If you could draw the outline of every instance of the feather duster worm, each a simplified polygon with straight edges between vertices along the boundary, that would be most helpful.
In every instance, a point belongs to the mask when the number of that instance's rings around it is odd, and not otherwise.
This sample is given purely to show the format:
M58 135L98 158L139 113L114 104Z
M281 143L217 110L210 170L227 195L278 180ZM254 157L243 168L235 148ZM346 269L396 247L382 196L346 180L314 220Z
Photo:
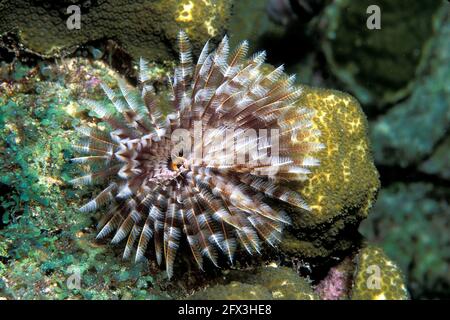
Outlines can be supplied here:
M79 210L83 212L93 211L102 206L109 206L99 224L98 239L115 232L111 243L117 243L127 238L123 257L128 258L137 242L136 261L143 259L148 246L152 241L158 265L164 261L168 277L172 277L174 260L181 241L186 241L194 259L202 270L205 257L217 266L219 252L225 254L231 262L238 243L250 254L261 252L261 241L275 246L280 240L283 227L289 223L289 217L283 212L264 203L266 197L277 199L305 210L310 210L299 194L282 185L283 181L305 180L312 167L320 163L310 155L324 146L307 139L320 133L311 127L312 110L296 105L303 90L294 86L294 77L285 75L281 66L270 72L262 72L266 53L260 52L247 59L248 42L244 41L230 54L226 35L215 50L211 52L207 42L194 66L189 41L184 32L179 32L180 62L171 81L173 111L165 117L158 109L158 97L148 78L148 66L144 60L140 60L139 95L120 80L118 93L102 83L103 89L110 102L82 101L109 125L106 132L84 127L76 128L83 137L74 147L88 156L75 158L73 162L89 164L89 174L72 180L74 186L102 182L107 187Z

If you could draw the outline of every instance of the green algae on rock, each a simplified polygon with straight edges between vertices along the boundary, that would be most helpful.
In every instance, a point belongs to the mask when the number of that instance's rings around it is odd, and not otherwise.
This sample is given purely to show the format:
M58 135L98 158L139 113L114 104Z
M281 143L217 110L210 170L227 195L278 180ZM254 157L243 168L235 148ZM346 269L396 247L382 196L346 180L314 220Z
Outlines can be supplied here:
M155 277L150 274L147 267L141 264L133 264L117 259L114 249L95 242L91 217L79 213L77 209L85 199L84 192L74 192L65 187L65 182L73 173L73 168L66 162L72 155L68 137L73 134L72 126L84 120L76 100L87 94L95 96L99 91L97 77L109 83L112 71L101 62L92 63L83 59L71 59L50 67L55 76L50 80L39 73L38 68L31 68L20 65L12 66L14 82L1 82L0 88L0 186L5 193L0 194L2 221L0 225L0 297L11 299L150 299L166 298L167 294L155 289ZM80 287L71 289L67 286L68 277L79 271L81 278ZM75 113L81 117L74 118Z
M250 270L231 271L225 277L228 283L224 284L215 285L199 291L189 297L190 299L209 300L219 300L223 299L230 300L241 300L246 299L253 300L257 299L266 300L316 300L318 298L307 281L303 278L298 276L295 272L288 268L282 267L266 266L268 267L261 267Z
M81 14L81 29L68 30L66 22L70 15L66 11L68 6L75 3L71 0L48 3L37 0L19 0L14 2L2 1L0 11L8 13L0 15L0 35L6 32L16 32L27 49L46 57L53 56L58 56L65 52L70 52L80 45L97 40L110 39L117 41L119 45L135 59L145 57L153 61L173 60L176 51L173 46L179 29L184 29L189 35L193 43L195 50L199 50L208 39L223 34L229 18L231 7L231 0L205 0L201 1L183 0L141 0L137 1L111 0L85 1L80 4Z
M356 268L353 283L351 297L352 300L405 300L410 298L407 290L402 272L385 254L380 248L373 246L366 246L360 250L357 256Z
M317 112L312 120L314 125L321 131L321 135L318 139L327 147L318 153L317 157L321 160L320 166L315 169L308 180L296 188L311 208L311 212L297 212L287 207L293 225L285 231L283 241L280 246L283 251L293 255L309 258L326 258L338 252L348 250L358 243L357 229L360 221L366 217L375 199L379 186L378 172L373 164L369 141L367 135L367 121L358 102L350 95L337 91L304 87L304 96L298 105L307 105Z

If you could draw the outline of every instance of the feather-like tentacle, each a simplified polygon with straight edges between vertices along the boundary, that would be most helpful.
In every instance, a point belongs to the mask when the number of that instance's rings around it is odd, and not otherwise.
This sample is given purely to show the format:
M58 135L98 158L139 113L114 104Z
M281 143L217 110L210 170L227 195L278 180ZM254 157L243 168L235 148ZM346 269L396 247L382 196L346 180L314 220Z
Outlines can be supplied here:
M218 253L222 252L231 263L238 246L250 254L260 253L264 242L274 247L280 242L283 228L290 223L289 216L275 204L278 200L301 210L311 210L305 200L296 192L282 184L292 181L304 181L320 163L314 154L324 148L319 131L314 124L315 113L307 106L299 105L300 99L304 93L303 88L295 85L295 77L285 75L283 65L268 72L263 65L267 54L263 51L247 58L248 44L245 40L230 52L228 37L224 37L216 49L211 52L209 43L205 44L195 65L193 62L192 47L185 32L178 33L179 58L180 63L169 78L171 92L167 98L153 82L148 63L143 58L139 62L138 94L124 79L119 79L117 91L101 83L109 102L82 100L107 126L104 131L88 127L77 128L82 140L74 148L87 155L74 158L73 162L82 164L88 175L72 180L74 186L106 181L108 186L79 210L92 211L109 202L111 207L98 223L98 239L112 234L112 242L117 243L127 238L123 256L128 259L137 243L135 261L143 260L151 243L159 265L164 263L168 278L173 277L175 260L184 240L199 269L205 268L204 261L209 260L218 267ZM191 150L180 148L173 135L179 128L184 134L182 138L195 143ZM174 109L168 113L160 107L168 102Z

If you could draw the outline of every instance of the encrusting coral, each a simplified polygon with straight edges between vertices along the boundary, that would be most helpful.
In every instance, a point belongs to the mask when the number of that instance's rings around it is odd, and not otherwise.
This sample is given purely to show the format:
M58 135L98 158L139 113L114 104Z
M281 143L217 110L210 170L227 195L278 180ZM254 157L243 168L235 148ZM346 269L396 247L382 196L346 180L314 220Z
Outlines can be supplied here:
M356 268L352 288L351 299L358 300L404 300L409 299L409 296L402 273L398 267L386 256L380 248L366 244L360 251L357 256L356 263Z
M205 0L201 1L185 0L140 0L136 1L120 0L74 1L69 0L59 1L18 0L13 2L9 1L0 1L0 12L8 12L0 15L0 35L6 32L12 32L17 33L26 48L45 57L65 55L75 50L79 45L102 40L113 40L136 60L142 57L160 62L173 59L176 52L175 44L178 31L182 27L190 37L196 52L200 51L204 43L211 37L222 37L231 11L232 2L228 0ZM69 29L66 23L72 14L67 8L72 5L77 5L80 10L80 29Z
M301 183L297 183L291 187L299 192L311 208L309 212L298 212L293 208L285 208L292 220L292 226L287 230L286 235L281 245L282 250L301 257L325 259L349 250L353 247L358 246L359 235L357 229L360 221L366 218L374 202L380 185L378 173L373 163L370 143L368 137L368 124L363 112L357 100L348 94L339 91L305 87L305 94L300 98L299 105L306 105L316 112L311 120L313 127L321 131L320 140L327 146L316 155L321 161L320 166L312 172L309 179Z
M269 300L317 300L318 296L313 291L307 280L297 275L294 271L289 268L269 265L271 266L259 267L251 270L233 271L224 276L226 283L208 287L204 290L200 290L187 298L191 299L210 300L238 300L247 299L252 300L256 299Z
M265 197L276 199L304 211L310 210L299 194L282 184L291 181L306 181L311 168L320 163L313 155L324 147L318 139L320 131L312 126L311 119L313 112L305 105L299 108L297 103L303 92L302 88L293 85L294 77L285 75L281 66L268 73L263 73L264 51L247 58L248 43L244 41L229 55L228 37L224 37L215 51L210 52L208 42L203 49L195 66L192 61L191 46L185 33L181 31L179 35L180 66L176 68L171 83L172 93L169 97L175 110L164 117L158 109L161 98L149 82L147 64L143 59L140 64L141 97L132 92L123 81L119 81L120 95L103 84L104 90L115 110L108 110L108 106L98 101L86 100L86 104L109 125L108 133L85 127L76 129L86 138L74 146L77 150L91 155L72 159L76 163L89 163L88 174L72 180L74 185L83 185L99 181L109 180L108 186L79 210L92 211L107 203L111 204L100 224L99 239L117 229L112 242L118 243L128 236L124 257L129 257L136 241L137 245L136 262L143 258L150 240L154 239L155 254L159 265L164 259L168 276L172 277L174 260L182 239L186 238L193 256L199 267L203 270L203 255L217 265L217 249L223 252L232 263L237 241L251 254L260 252L260 238L274 247L281 239L282 228L291 221L282 210L270 206L264 201Z
M281 300L285 299L294 300L346 300L350 299L357 300L380 300L389 299L400 300L409 298L402 275L397 266L384 254L380 248L372 246L364 246L353 258L349 257L336 266L330 269L329 274L317 285L313 285L307 278L299 277L292 269L278 266L273 263L264 267L259 267L248 270L236 270L230 271L223 275L223 283L212 285L198 291L189 297L189 299L205 299L209 300L222 299L254 299Z

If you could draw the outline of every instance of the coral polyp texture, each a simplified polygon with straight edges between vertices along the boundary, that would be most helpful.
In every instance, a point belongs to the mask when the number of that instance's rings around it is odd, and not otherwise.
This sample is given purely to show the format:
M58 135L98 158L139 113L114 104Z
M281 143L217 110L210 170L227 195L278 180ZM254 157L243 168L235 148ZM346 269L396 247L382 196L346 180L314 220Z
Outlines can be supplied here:
M232 0L204 0L200 1L186 0L144 0L134 1L122 0L78 1L67 0L57 1L23 0L15 1L0 1L0 12L5 14L0 15L0 35L11 31L18 36L27 49L46 57L64 56L76 49L79 45L106 40L114 40L118 48L109 41L104 44L113 50L123 49L135 59L142 56L153 61L161 62L173 59L176 51L175 45L178 31L181 27L190 36L195 52L199 52L207 39L216 37L220 38L225 32L231 14ZM68 7L75 4L80 8L81 16L80 29L67 28L67 20L73 13L69 14Z
M260 253L262 241L274 246L281 241L282 228L291 222L288 215L276 207L268 204L266 199L271 198L306 211L311 210L298 193L285 186L285 182L306 180L311 169L320 164L313 154L325 147L317 140L321 132L312 126L313 111L307 107L297 104L303 92L302 88L294 86L294 77L284 74L282 66L267 71L263 65L266 53L260 52L247 59L248 42L244 41L231 53L226 35L213 52L207 42L200 54L197 63L193 63L190 44L185 32L178 35L180 63L171 79L171 96L166 98L155 92L148 75L147 63L140 59L139 90L131 89L123 79L118 81L120 91L116 92L107 86L102 86L110 102L87 100L83 102L107 124L104 131L82 126L77 130L83 137L75 146L77 150L89 155L72 159L88 170L87 175L71 180L76 185L104 182L106 188L80 209L86 212L109 206L100 222L98 239L115 232L111 242L117 243L127 238L124 257L129 257L137 242L135 260L140 261L150 251L154 251L158 265L164 262L169 279L173 274L173 265L181 241L185 241L199 267L203 270L204 258L211 260L214 265L218 265L218 253L222 251L232 264L238 242L249 254ZM173 109L168 115L161 111L166 99L171 103ZM155 250L147 250L151 241Z

